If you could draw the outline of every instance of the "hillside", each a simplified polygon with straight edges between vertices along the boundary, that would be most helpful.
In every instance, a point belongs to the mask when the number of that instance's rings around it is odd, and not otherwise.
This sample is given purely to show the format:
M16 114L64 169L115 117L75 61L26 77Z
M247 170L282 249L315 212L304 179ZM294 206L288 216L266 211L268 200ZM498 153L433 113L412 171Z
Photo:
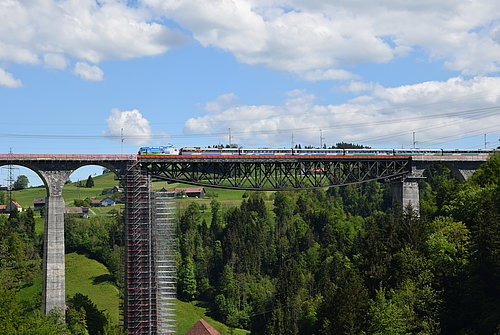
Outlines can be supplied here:
M100 194L104 188L111 188L119 184L114 175L113 173L107 173L93 177L94 183L94 187L90 188L81 187L77 187L77 182L65 184L63 191L63 196L65 199L67 205L72 205L74 199L84 199L88 197L92 198L101 199L105 197ZM33 199L46 197L46 191L44 186L38 186L12 192L14 200L18 202L23 207L33 207Z
M111 188L120 185L114 173L106 173L93 177L94 185L92 188L78 187L77 182L68 183L64 186L63 195L67 206L72 206L75 199L83 199L87 198L98 199L103 199L108 196L100 194L104 188ZM186 207L188 202L195 201L201 205L204 204L208 207L212 199L216 199L225 207L230 207L239 205L243 199L243 195L249 192L240 190L231 190L207 187L205 189L207 197L203 199L177 199L181 209ZM42 186L38 186L17 191L13 191L13 199L19 203L23 207L33 207L33 199L46 197L46 189ZM190 185L178 183L168 183L165 181L153 181L151 187L151 191L158 191L163 188L172 189L178 187L194 187ZM265 192L271 199L272 192Z

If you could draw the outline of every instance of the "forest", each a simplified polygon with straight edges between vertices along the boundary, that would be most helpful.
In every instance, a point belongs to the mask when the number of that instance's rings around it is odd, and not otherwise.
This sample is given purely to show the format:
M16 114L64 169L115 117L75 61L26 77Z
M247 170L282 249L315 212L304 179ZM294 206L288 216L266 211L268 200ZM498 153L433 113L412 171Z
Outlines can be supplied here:
M500 225L499 221L500 157L496 154L468 182L461 184L452 177L449 168L437 165L430 169L421 183L421 210L419 215L411 208L402 209L392 205L389 185L374 182L355 186L295 192L275 192L272 209L267 207L262 193L253 193L237 207L224 211L215 199L211 204L211 220L203 219L198 204L192 203L180 217L178 223L178 295L183 301L200 300L208 305L214 316L231 326L250 330L253 334L498 334L500 330Z
M389 185L375 182L345 187L294 192L248 193L239 206L227 208L214 199L207 210L193 201L178 216L178 298L187 301L194 301L207 307L213 317L232 327L247 329L253 334L451 334L473 335L500 333L500 199L500 155L495 155L465 183L459 183L445 166L437 165L430 169L420 183L420 216L410 208L402 209L392 203ZM45 317L40 311L41 297L22 302L16 294L41 271L42 236L35 233L34 211L30 210L0 217L0 334L121 334L120 329L83 294L68 297L65 321L58 310ZM83 253L105 264L117 286L122 288L123 220L119 212L108 218L68 219L65 223L66 252Z

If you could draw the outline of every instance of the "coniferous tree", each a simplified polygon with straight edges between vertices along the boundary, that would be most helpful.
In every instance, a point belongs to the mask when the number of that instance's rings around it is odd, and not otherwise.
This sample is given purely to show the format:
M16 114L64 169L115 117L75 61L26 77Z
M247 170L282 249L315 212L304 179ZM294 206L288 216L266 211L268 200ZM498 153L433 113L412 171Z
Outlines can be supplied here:
M75 295L68 300L68 307L75 310L79 313L83 314L89 335L98 335L102 333L108 321L103 311L98 309L95 303L87 296L80 293L76 293Z
M94 186L94 182L91 176L92 175L89 175L85 185L86 188L92 188Z
M26 232L29 238L33 239L35 236L35 225L34 212L32 208L30 207L29 207L25 214L25 220L24 218L26 228Z
M177 276L177 288L180 298L186 301L190 301L194 299L197 295L197 284L195 274L195 267L193 262L191 258L186 258L179 266Z

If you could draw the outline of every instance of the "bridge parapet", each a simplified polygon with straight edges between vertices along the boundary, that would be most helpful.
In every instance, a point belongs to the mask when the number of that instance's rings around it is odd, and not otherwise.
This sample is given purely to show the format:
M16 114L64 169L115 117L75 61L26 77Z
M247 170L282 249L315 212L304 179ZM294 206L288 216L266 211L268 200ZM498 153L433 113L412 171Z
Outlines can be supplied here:
M0 161L42 161L53 160L62 161L66 160L71 161L116 161L133 160L137 160L137 155L110 155L102 154L104 155L78 154L0 154Z

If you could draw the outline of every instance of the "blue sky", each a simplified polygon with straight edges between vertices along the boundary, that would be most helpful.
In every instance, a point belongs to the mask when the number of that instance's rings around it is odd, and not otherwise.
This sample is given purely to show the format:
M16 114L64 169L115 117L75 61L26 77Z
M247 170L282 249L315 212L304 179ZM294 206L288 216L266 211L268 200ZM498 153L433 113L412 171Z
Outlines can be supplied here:
M29 153L136 153L140 146L172 143L176 147L210 145L227 142L230 128L233 142L248 147L289 147L293 143L319 146L321 133L327 146L342 141L389 148L411 147L413 131L419 147L444 148L484 148L484 133L487 147L498 147L500 130L500 2L492 0L463 1L457 0L406 2L383 1L239 0L202 1L162 0L127 1L61 0L27 1L6 0L0 3L0 152ZM0 184L6 175L4 168L0 173ZM120 141L122 128L124 143Z

